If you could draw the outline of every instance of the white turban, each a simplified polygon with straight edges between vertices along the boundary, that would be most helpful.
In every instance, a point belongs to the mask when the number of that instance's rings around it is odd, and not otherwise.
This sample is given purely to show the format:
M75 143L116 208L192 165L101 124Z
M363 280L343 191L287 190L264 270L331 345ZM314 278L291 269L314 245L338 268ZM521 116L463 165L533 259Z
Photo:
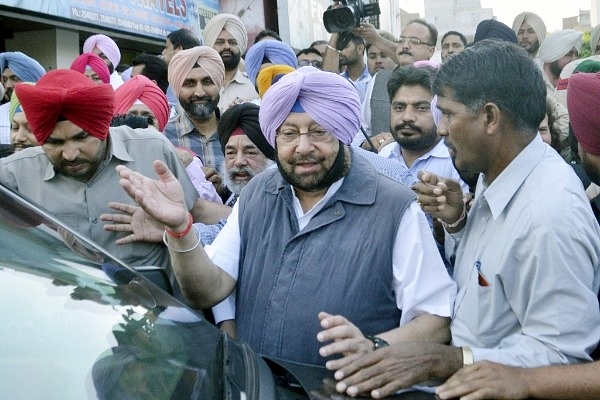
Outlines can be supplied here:
M540 60L544 63L550 63L556 61L567 54L574 47L578 52L581 50L582 42L582 33L571 30L562 30L552 34L543 41L540 46L539 55Z
M600 24L597 24L591 32L590 37L590 41L591 53L595 55L595 50L597 45L600 38Z
M247 31L242 21L236 15L224 13L215 16L208 21L203 32L205 46L213 47L217 38L222 31L224 29L230 33L237 41L240 48L240 52L244 54L247 48L248 40L248 36Z
M525 22L531 26L535 32L538 38L538 42L541 44L544 40L546 36L547 32L545 24L541 18L537 14L530 12L522 12L515 17L512 28L516 35L524 22Z

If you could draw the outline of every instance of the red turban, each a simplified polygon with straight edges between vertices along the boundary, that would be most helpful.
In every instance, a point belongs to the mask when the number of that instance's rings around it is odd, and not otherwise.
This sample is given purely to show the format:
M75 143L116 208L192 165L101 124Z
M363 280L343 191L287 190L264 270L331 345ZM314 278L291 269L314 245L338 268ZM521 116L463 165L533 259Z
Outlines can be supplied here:
M44 75L35 86L24 84L16 84L15 89L31 129L38 142L43 145L54 129L57 122L63 117L67 119L90 134L102 140L107 138L110 124L113 116L114 104L114 91L110 84L97 84L81 73L68 69L57 69Z
M108 68L104 61L100 57L95 54L91 53L83 53L75 59L71 65L70 69L84 74L87 67L91 68L98 76L102 81L102 82L107 84L110 83L110 73Z
M136 75L128 80L115 90L115 115L120 114L126 114L134 104L136 100L140 101L150 109L159 123L159 130L162 132L168 121L169 115L169 107L167 98L160 88L152 81L145 76L141 75Z
M600 73L575 73L569 79L567 93L567 103L570 122L574 134L582 148L588 153L595 155L600 155L600 118L598 114L598 107L600 103L598 95L600 92Z

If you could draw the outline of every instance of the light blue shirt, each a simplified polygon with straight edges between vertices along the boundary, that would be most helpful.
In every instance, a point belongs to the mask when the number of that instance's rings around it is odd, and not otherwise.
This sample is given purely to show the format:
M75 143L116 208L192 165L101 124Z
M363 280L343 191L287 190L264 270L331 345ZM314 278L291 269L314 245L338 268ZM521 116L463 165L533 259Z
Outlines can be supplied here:
M361 104L364 100L366 95L367 86L372 77L369 72L366 64L365 67L358 79L355 81L351 79L346 71L342 72L340 75L344 77L354 85L358 92Z
M554 364L574 363L590 360L589 354L597 345L600 338L600 316L597 295L600 284L599 262L600 256L600 230L580 181L568 164L537 135L530 144L520 152L489 186L482 174L477 185L474 203L469 213L465 229L454 235L446 235L458 241L454 277L459 289L455 304L455 316L451 325L452 341L455 346L472 346L475 361L488 360L513 366L530 367Z

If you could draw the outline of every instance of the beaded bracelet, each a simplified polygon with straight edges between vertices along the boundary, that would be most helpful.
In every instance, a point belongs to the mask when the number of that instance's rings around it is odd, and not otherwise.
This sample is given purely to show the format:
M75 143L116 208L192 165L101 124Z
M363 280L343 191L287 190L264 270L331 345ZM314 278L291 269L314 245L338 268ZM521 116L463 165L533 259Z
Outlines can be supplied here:
M200 244L201 242L201 238L196 229L195 229L197 237L197 241L195 245L189 249L183 250L181 250L175 249L168 245L166 234L167 236L167 232L166 229L163 235L163 241L166 247L171 251L178 253L187 253L192 251L197 248Z
M185 231L183 231L179 233L173 231L168 228L165 228L165 233L166 233L170 236L176 238L181 238L190 232L191 229L193 224L193 218L190 212L189 215L189 219L188 224L184 230Z

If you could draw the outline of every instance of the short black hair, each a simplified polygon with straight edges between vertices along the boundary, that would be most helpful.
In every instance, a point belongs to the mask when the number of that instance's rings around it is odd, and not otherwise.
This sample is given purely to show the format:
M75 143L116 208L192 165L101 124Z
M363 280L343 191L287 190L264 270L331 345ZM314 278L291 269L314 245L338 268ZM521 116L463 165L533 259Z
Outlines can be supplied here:
M166 94L167 89L169 84L168 79L168 71L166 62L160 57L144 53L135 57L132 61L132 66L144 65L140 74L145 76L149 79L155 81L158 87Z
M387 86L388 94L391 102L396 93L400 88L402 86L419 86L431 92L431 86L435 75L437 71L434 67L426 66L415 67L414 65L410 64L405 66L401 66L394 69L388 81Z
M183 28L178 30L174 31L167 35L167 39L172 43L174 48L180 47L181 46L183 50L202 45L199 39L194 32L186 28Z
M298 56L312 53L322 57L322 55L317 49L312 47L307 47L309 48L302 49L296 53L296 57L298 57Z
M451 31L453 30L446 32L443 36L441 40L441 42L443 42L445 38L452 35L457 36L458 36L461 41L466 48L467 44L467 40L465 36L461 33L457 31Z
M255 44L266 37L271 37L276 40L278 41L282 41L282 40L278 33L274 31L269 29L265 29L265 30L260 31L255 38L254 42Z

